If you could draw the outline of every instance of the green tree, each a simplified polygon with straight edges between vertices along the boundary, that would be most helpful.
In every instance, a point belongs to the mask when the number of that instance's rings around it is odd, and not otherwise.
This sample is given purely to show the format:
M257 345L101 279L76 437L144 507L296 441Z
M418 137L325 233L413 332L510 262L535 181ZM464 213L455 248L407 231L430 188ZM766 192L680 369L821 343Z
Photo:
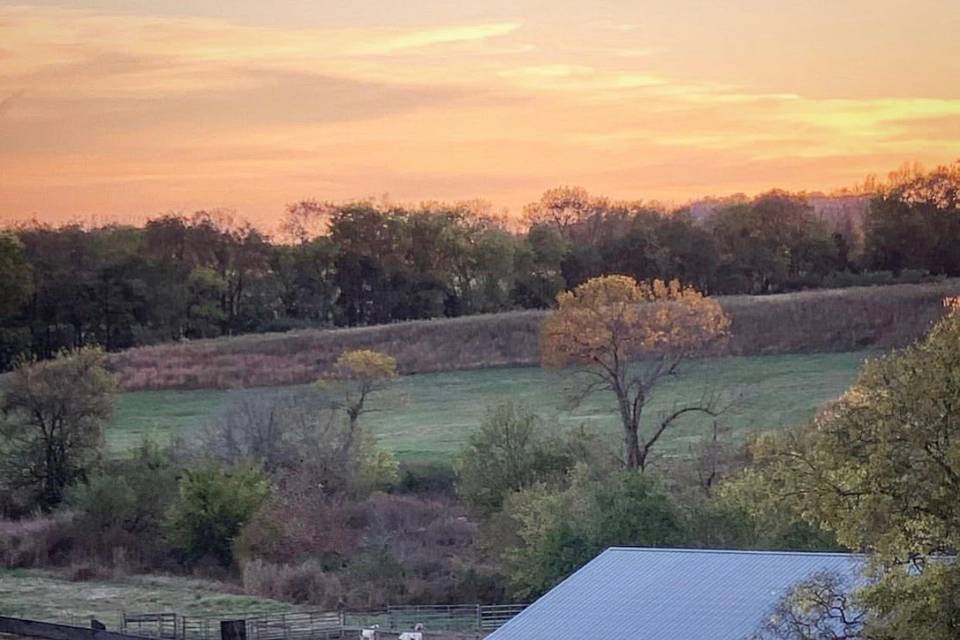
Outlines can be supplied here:
M960 567L951 561L933 561L922 566L922 572L899 570L890 573L876 584L858 593L859 600L873 614L868 626L869 640L954 640L960 636Z
M681 514L667 495L651 477L629 471L622 471L601 479L591 478L587 469L581 465L564 491L543 483L509 496L506 501L506 513L515 522L518 544L506 552L506 563L518 596L536 596L552 587L608 546L675 546L683 544L686 538Z
M128 559L146 563L156 560L165 547L165 515L177 494L177 468L166 454L151 442L144 442L129 459L113 461L86 482L76 485L68 492L67 503L74 515L74 524L88 553L110 560L117 549L124 549Z
M67 487L87 477L99 459L103 441L103 426L112 413L115 382L106 369L104 353L88 348L62 353L51 361L22 363L9 378L2 402L3 419L2 424L4 481L14 489L27 492L31 501L44 510L51 510L62 502Z
M29 352L30 344L29 332L16 317L22 314L23 308L34 291L33 271L26 256L22 242L13 234L0 231L0 372L9 369L18 358Z
M837 267L837 249L827 226L814 215L813 210L804 197L780 191L772 191L759 196L749 203L735 204L721 209L713 215L708 224L717 245L721 262L719 268L722 286L726 292L767 293L781 290L790 283L798 283L823 275Z
M960 238L960 161L951 165L938 167L930 172L909 168L891 174L888 182L880 186L879 191L872 199L865 221L865 249L870 268L887 270L917 269L954 276L960 274L960 252L956 251Z
M197 338L212 337L219 335L226 318L220 303L226 292L226 284L220 275L210 268L206 267L197 267L189 272L186 279L187 299L187 305L184 318L184 327L186 335Z
M547 440L540 419L525 406L508 402L499 405L489 412L478 430L471 434L455 464L458 492L470 505L484 512L492 512L501 509L505 496L529 487L539 481L547 481L562 474L572 466L574 458L561 442Z
M224 566L229 565L233 557L233 543L244 525L260 507L270 494L271 488L269 480L259 468L248 465L226 467L211 463L205 463L199 467L185 471L179 482L179 494L169 513L169 524L172 542L192 561L210 556Z
M739 545L761 549L781 549L819 551L842 549L833 534L805 516L800 505L796 501L784 496L777 485L771 483L770 479L753 468L748 467L718 485L714 499L708 503L715 516L725 516L730 524L738 523L745 529Z
M840 542L852 548L872 550L889 559L902 559L960 548L960 505L955 498L960 488L960 313L954 311L933 328L927 337L911 347L867 361L854 384L838 402L823 412L816 422L804 429L762 439L758 460L767 474L784 483L784 490L798 497L804 513L835 532Z
M299 245L277 247L272 255L272 270L278 282L283 313L289 318L323 324L332 324L334 317L335 303L337 295L334 285L334 270L336 247L328 237L321 237Z
M793 501L805 517L833 532L846 547L874 552L881 582L864 590L862 597L874 606L871 624L882 637L902 637L905 629L922 628L927 639L956 638L960 627L956 604L960 599L955 564L941 565L935 557L960 549L960 503L956 498L960 489L960 312L954 308L923 340L908 348L868 361L853 386L809 427L762 439L756 466L771 487L780 487L781 495Z
M558 293L564 289L565 282L562 269L563 260L570 251L572 245L550 224L538 224L531 227L528 232L519 242L516 250L514 267L515 271L514 288L511 295L515 303L524 308L547 308L554 302Z
M0 232L0 318L5 318L18 312L23 304L27 301L33 290L32 270L26 256L22 242L13 234L6 232Z

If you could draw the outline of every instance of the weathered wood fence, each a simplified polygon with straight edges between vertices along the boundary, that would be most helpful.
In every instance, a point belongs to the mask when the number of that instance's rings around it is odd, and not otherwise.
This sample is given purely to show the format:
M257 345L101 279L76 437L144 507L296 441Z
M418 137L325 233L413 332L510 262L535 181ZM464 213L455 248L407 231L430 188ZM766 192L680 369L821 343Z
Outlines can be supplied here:
M380 611L357 612L301 611L282 613L251 613L225 614L213 617L183 616L173 613L128 613L123 616L122 631L155 640L221 640L221 622L226 620L242 622L246 640L325 640L342 637L347 631L350 638L358 629L375 625L384 630L408 630L418 623L430 631L467 632L483 635L494 631L523 610L528 605L470 605L455 605L392 606Z
M0 634L7 634L16 636L49 640L150 640L147 638L103 629L91 628L30 620L12 617L0 616Z
M172 613L149 613L123 614L123 629L152 639L169 640L221 640L221 622L226 620L242 622L246 640L324 640L341 637L345 626L343 613L308 611L303 612L221 615L216 617L182 616Z

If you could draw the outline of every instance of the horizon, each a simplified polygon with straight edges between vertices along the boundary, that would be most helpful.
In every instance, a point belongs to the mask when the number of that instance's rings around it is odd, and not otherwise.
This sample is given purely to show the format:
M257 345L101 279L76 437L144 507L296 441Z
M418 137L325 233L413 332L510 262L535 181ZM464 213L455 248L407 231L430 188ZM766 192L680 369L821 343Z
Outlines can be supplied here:
M286 201L272 220L250 220L242 211L224 207L202 207L188 210L174 209L107 215L95 212L70 216L64 215L48 220L36 215L20 217L0 218L0 231L48 225L54 228L76 226L89 230L114 226L139 228L145 226L149 221L169 216L188 218L197 213L223 214L237 224L248 224L275 240L284 233L281 229L287 207L305 199ZM520 230L524 228L523 214L525 206L536 202L540 197L533 198L530 202L511 210L482 199L472 200L453 198L441 201L435 200L403 201L395 200L385 194L379 197L373 196L322 201L335 206L342 206L358 203L369 203L375 207L395 207L409 211L432 208L438 205L452 207L479 205L484 207L483 215L488 215L503 222L509 229ZM858 191L844 187L829 192L821 190L799 191L783 190L777 186L754 193L741 192L718 195L711 194L678 202L667 202L651 200L637 200L645 206L657 208L669 216L681 213L701 204L721 204L741 198L752 200L766 193L782 191L808 199L817 198L836 200L847 198L868 198L875 194L870 191ZM606 198L607 194L588 191L591 196ZM608 198L611 203L631 201ZM918 170L926 167L913 165ZM557 185L565 187L580 185Z
M654 2L639 8L621 0L585 8L574 2L495 2L476 7L421 0L401 8L376 0L348 7L287 1L265 6L244 0L223 8L215 2L94 0L81 9L68 0L0 4L0 218L1 223L36 220L57 224L85 218L135 224L164 213L226 208L263 229L275 229L287 203L308 199L347 201L384 195L396 203L481 199L515 218L547 189L568 183L617 200L658 201L672 206L740 193L754 195L773 188L830 194L911 162L932 166L952 162L960 150L960 57L954 34L960 22L960 7L927 0L906 7L892 0L847 3L819 13L800 3L772 7L755 0L711 4Z

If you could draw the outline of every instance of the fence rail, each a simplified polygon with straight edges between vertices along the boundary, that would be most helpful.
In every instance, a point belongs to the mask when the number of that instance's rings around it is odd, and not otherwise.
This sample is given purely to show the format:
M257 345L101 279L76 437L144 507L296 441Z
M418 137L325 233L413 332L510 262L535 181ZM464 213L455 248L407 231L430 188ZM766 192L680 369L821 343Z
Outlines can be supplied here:
M423 624L426 629L439 631L491 633L524 609L528 605L487 605L469 604L465 605L428 605L392 606L380 611L358 612L302 611L282 613L255 613L225 614L213 617L184 616L174 613L124 613L122 631L160 640L220 640L220 622L227 620L244 620L247 640L324 640L341 636L344 630L376 625L385 630L408 630L417 624Z
M44 622L26 619L0 616L0 633L23 637L36 638L47 640L147 640L145 638L94 628Z
M481 607L480 631L489 632L493 632L524 610L529 605L523 604L513 604L509 605L492 605Z

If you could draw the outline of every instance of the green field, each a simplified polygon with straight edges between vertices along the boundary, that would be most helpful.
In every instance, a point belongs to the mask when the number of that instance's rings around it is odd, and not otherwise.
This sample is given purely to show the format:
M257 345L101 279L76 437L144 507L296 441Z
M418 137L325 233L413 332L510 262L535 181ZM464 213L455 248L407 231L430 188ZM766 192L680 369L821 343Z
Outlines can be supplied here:
M616 437L618 425L611 398L597 395L572 411L566 405L563 379L557 374L534 368L500 368L424 374L404 377L394 387L378 396L372 405L379 410L363 417L366 423L376 433L382 444L395 452L401 460L444 460L460 448L468 434L479 424L488 408L510 399L524 402L552 423L568 428L584 424ZM870 352L857 352L756 356L714 359L690 363L682 375L658 388L646 414L653 417L677 403L699 398L705 391L718 392L731 404L722 419L737 435L799 423L811 418L818 407L842 393L853 380L859 367ZM176 433L185 437L215 417L241 394L278 394L278 389L238 390L129 392L120 396L117 412L107 432L108 443L115 453L136 445L146 436L162 443ZM664 441L664 452L682 452L703 433L707 420L694 417L679 423Z
M3 615L88 626L90 616L95 616L114 630L119 627L123 612L176 612L181 614L200 616L290 610L291 606L279 602L216 591L216 584L179 577L155 577L137 576L113 581L73 582L48 572L16 570L0 570L0 611Z

